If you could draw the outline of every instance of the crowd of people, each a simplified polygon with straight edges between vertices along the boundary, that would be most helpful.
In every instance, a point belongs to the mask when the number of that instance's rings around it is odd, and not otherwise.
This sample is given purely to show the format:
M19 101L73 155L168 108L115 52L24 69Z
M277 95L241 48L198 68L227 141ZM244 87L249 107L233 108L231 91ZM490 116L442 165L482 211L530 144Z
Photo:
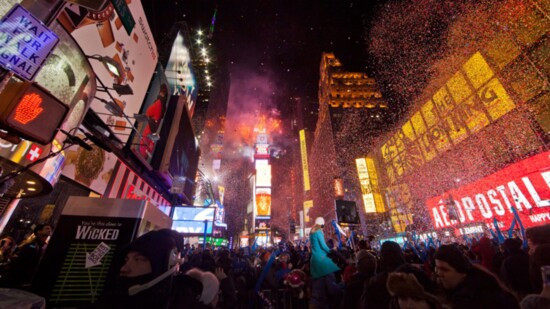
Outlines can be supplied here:
M190 247L184 244L183 235L168 229L152 231L140 236L124 248L114 281L97 303L84 305L83 308L306 308L314 309L351 308L399 308L403 309L458 308L550 308L550 224L529 228L522 235L502 240L484 235L471 242L451 242L442 244L409 239L403 246L390 240L379 244L376 240L356 237L353 242L338 242L324 234L324 218L317 218L307 241L295 242L286 241L270 248L243 248L237 249ZM32 235L17 247L12 237L2 237L0 248L0 286L28 290L43 250L45 239L52 233L49 225L38 225Z

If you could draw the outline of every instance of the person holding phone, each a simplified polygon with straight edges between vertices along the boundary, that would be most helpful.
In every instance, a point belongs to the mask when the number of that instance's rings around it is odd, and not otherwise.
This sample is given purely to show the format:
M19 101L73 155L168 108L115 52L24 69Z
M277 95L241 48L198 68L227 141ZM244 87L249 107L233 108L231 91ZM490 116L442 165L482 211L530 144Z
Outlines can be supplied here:
M543 288L541 294L532 294L527 296L521 301L520 305L522 309L531 309L546 308L550 308L550 265L546 265L541 267L541 275L543 283Z

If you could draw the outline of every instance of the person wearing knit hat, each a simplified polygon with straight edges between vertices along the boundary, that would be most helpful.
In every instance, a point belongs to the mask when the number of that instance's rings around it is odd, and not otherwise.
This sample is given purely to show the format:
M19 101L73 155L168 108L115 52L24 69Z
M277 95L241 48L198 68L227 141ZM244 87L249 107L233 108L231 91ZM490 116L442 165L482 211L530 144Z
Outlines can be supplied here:
M444 308L439 300L433 295L427 292L423 286L419 282L413 273L394 272L389 274L387 282L387 288L391 296L397 298L398 308L403 309L440 309Z
M519 304L515 298L504 286L497 277L481 266L473 265L455 245L442 245L435 254L435 271L438 282L442 286L446 293L446 299L452 308L502 308L519 309Z
M121 254L118 258L121 265L118 276L114 282L115 286L113 290L98 302L96 308L166 308L169 304L173 295L172 282L179 263L175 234L167 231L151 231L137 238L121 250Z
M202 304L211 306L216 307L218 300L218 295L220 284L217 278L213 273L209 272L203 272L197 268L193 268L186 273L186 275L195 279L199 281L202 285L202 291L200 295L199 300Z
M122 277L134 277L146 274L153 276L158 276L169 270L173 265L169 265L170 261L172 255L176 254L177 250L177 246L174 238L170 233L161 230L157 231L151 231L139 237L122 250L126 256L126 260L120 271ZM136 257L135 261L129 258L129 257ZM147 263L150 269L148 268Z
M357 252L355 259L357 272L346 282L342 302L341 308L359 308L361 297L365 283L376 273L376 257L371 254L365 249L362 249Z
M468 259L456 246L450 245L442 245L436 253L435 255L436 265L436 269L440 268L442 271L438 273L438 278L444 289L452 289L462 282L466 276L472 265ZM437 267L438 263L440 267Z
M391 300L391 296L387 290L386 284L388 275L406 262L399 244L393 241L385 241L382 245L380 251L380 259L377 265L377 274L369 280L365 287L364 297L362 299L362 308L388 308Z

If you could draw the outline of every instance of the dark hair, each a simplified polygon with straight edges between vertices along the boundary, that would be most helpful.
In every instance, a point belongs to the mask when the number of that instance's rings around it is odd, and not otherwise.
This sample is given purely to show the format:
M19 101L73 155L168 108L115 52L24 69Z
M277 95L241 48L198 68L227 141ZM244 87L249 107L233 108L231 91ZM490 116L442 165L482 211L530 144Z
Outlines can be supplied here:
M380 259L378 265L378 269L383 272L385 271L388 272L394 271L396 268L406 263L406 261L403 255L401 248L398 243L391 241L385 241L382 245L380 251Z
M541 266L548 265L548 261L550 261L550 244L538 245L534 252L530 257L529 261L529 265L530 271L529 271L531 283L537 294L542 291L543 285L541 273Z
M39 223L41 224L37 224L33 230L33 233L36 235L47 226L50 226L51 228L51 225L46 223Z
M525 234L526 238L530 240L531 240L531 242L537 245L550 243L550 224L546 224L546 225L537 226L526 229Z

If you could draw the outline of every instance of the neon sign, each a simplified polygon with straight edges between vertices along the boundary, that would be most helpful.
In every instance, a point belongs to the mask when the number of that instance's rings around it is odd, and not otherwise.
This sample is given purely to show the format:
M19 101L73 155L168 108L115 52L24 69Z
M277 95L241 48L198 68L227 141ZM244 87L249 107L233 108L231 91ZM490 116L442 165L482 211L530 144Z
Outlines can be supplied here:
M32 94L27 94L22 98L15 111L15 115L13 118L16 122L20 122L22 124L26 124L31 121L35 119L42 113L44 109L40 105L43 100L39 95L35 93L30 93Z

